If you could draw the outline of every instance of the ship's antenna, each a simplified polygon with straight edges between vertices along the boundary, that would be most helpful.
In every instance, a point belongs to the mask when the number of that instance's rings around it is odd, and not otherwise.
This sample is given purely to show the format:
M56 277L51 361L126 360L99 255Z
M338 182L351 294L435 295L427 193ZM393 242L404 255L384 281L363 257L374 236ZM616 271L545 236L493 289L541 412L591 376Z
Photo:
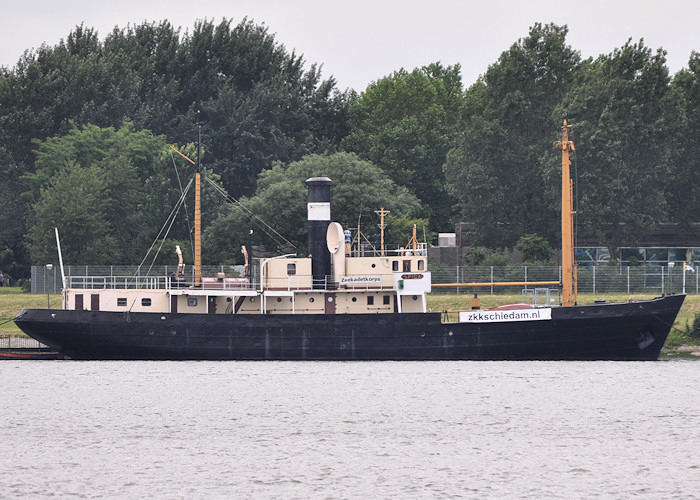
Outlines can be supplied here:
M385 256L384 231L386 227L385 220L385 216L391 212L384 209L383 205L380 210L374 212L380 216L380 223L378 226L380 229L380 254L383 258Z

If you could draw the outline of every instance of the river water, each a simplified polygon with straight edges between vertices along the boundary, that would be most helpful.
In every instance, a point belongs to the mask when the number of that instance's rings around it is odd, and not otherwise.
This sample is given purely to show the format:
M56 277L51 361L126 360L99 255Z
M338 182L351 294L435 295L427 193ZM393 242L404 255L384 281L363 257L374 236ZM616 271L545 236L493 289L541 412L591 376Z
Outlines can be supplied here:
M617 362L123 362L1 361L0 376L0 498L143 498L532 498L698 498L700 490L700 363L691 361Z

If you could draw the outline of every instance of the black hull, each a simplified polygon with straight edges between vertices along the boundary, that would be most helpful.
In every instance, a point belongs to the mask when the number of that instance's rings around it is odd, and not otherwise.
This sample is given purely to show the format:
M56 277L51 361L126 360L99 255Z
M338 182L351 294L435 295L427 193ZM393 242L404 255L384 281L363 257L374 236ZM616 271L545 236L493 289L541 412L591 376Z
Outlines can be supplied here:
M599 304L552 309L551 320L492 323L442 323L440 313L335 315L218 315L131 313L35 309L23 309L14 320L22 331L72 359L209 360L656 360L659 355L685 296L674 295L647 301L617 304Z

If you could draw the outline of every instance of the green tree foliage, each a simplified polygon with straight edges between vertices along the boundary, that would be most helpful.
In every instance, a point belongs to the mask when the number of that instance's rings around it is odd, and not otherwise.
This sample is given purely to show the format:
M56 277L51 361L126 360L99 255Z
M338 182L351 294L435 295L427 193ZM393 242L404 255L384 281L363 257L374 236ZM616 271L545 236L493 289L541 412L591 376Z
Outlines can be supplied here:
M42 188L39 201L34 205L35 222L29 230L32 258L37 262L55 262L57 258L53 228L59 225L63 241L62 249L64 258L67 263L78 262L109 262L116 258L116 242L110 235L109 223L105 215L107 210L105 192L103 181L104 171L96 166L85 168L74 162L69 162L63 166L47 187ZM54 244L49 243L53 238Z
M475 223L480 244L496 248L513 246L521 235L531 233L545 235L553 244L556 240L556 204L554 200L554 187L558 185L560 177L545 171L542 165L555 160L553 154L544 155L552 150L553 130L558 130L562 119L552 116L555 107L573 86L581 55L564 43L568 28L537 23L531 28L529 36L512 45L467 92L463 132L458 138L456 147L449 152L444 168L448 191L458 200L463 220Z
M671 86L673 91L679 93L682 100L681 107L676 123L680 125L678 133L673 135L669 146L674 154L673 168L668 177L668 181L666 185L666 200L669 206L669 222L676 222L684 224L697 221L700 213L700 149L700 142L695 137L693 131L700 130L700 53L692 51L687 68L680 71L674 78Z
M37 143L36 158L37 171L25 176L27 196L32 196L32 209L29 219L29 241L32 262L41 263L56 253L53 226L59 226L65 248L65 262L71 264L93 264L97 263L132 264L139 262L180 195L172 160L164 139L143 131L137 132L128 124L117 130L93 126L75 127L66 135ZM174 227L181 237L187 238L187 229L184 217L180 224ZM191 167L185 178L190 178L193 171Z
M670 78L665 63L665 52L659 49L655 54L640 41L635 43L628 41L624 46L587 64L581 74L581 84L566 98L563 109L574 125L578 178L578 221L582 230L599 238L607 244L611 255L617 255L617 249L622 243L631 244L648 233L668 216L664 187L673 169L673 151L669 142L680 130L682 112L677 95L670 90Z
M28 259L27 251L23 244L25 231L23 222L24 216L24 204L21 197L22 190L20 180L21 168L4 149L0 147L0 200L0 267L5 274L19 277L23 275L20 263Z
M334 79L322 79L319 66L307 67L301 56L289 52L264 28L245 19L239 23L202 21L183 34L166 21L113 29L101 42L96 31L82 25L77 27L60 43L26 52L12 70L0 68L0 147L23 174L28 194L11 201L20 203L19 212L31 214L30 204L38 201L40 191L62 167L64 158L72 158L83 167L93 165L93 158L81 158L81 152L63 150L60 140L49 154L57 158L48 169L46 160L34 155L34 143L73 134L76 127L120 128L124 123L132 123L134 130L149 130L176 145L195 140L195 120L205 121L202 140L208 153L207 167L215 171L229 191L237 196L253 194L258 173L278 161L290 162L310 153L332 151L347 132L347 95L337 91ZM22 248L22 238L31 223L20 218L21 223L4 246L13 249ZM133 164L144 182L156 183L143 174L142 167L136 159Z
M515 246L516 249L522 252L524 262L527 264L541 264L550 262L550 258L552 250L546 239L538 235L532 234L528 234L521 237L518 241Z
M396 216L389 214L386 218L385 222L387 227L385 233L385 241L400 248L410 248L414 225L416 229L416 240L420 243L424 242L429 243L437 238L437 235L433 232L428 231L428 220L424 218L411 218L405 215Z
M442 168L447 153L457 132L460 114L464 101L459 65L444 67L437 62L428 66L408 72L403 69L373 83L353 102L350 113L352 129L341 145L345 150L354 152L381 168L396 183L406 187L423 202L434 227L443 227L453 223L453 201L446 191L446 180Z
M220 212L219 216L207 230L204 237L205 258L218 262L229 263L233 261L241 262L239 247L247 244L249 231L253 230L253 244L263 246L270 251L282 249L304 255L307 244L307 189L305 181L311 177L326 176L333 180L331 208L332 219L340 223L346 229L356 229L359 219L362 223L362 231L372 241L376 241L378 219L374 212L382 206L391 211L393 215L414 218L420 213L420 202L406 188L395 184L382 170L350 153L337 153L330 155L311 155L288 165L278 164L260 174L255 196L240 199L239 206L228 206ZM293 247L271 232L268 226L282 232ZM401 240L394 243L404 244L411 234L398 236ZM250 213L255 214L264 224L249 217Z

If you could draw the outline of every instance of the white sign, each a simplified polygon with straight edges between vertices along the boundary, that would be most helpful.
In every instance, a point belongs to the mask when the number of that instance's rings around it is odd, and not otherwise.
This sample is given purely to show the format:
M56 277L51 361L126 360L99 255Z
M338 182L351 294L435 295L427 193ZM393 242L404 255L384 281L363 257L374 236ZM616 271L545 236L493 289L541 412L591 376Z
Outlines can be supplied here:
M459 322L479 323L502 322L529 321L551 320L551 308L535 308L531 309L494 310L460 311L459 316Z
M307 214L308 220L313 221L331 221L331 211L329 202L311 202L307 204Z
M340 285L351 285L360 284L364 285L371 284L381 284L381 276L377 275L358 275L354 276L340 276Z

